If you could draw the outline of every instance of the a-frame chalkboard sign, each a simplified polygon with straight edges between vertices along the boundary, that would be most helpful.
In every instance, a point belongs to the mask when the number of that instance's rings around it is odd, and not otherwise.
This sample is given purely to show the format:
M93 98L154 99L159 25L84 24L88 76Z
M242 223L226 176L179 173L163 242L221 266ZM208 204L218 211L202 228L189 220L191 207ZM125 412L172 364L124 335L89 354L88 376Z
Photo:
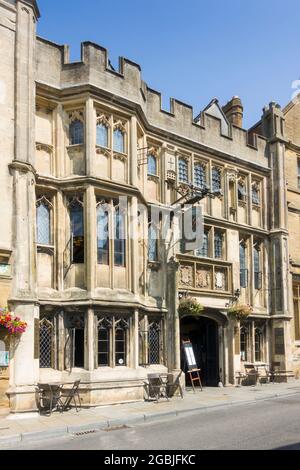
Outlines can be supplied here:
M194 383L198 381L202 392L203 389L200 375L201 369L199 369L196 360L193 348L191 341L183 341L182 344L183 349L185 356L185 366L187 366L187 373L189 374L194 393L195 393L195 388Z

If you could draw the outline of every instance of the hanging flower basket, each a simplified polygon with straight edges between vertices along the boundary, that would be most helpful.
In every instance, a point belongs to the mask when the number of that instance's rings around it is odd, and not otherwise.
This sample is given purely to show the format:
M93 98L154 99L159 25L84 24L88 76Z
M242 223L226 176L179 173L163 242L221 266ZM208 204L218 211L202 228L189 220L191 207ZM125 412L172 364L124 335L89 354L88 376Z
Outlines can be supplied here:
M7 308L3 309L4 308L0 308L0 327L6 328L8 331L9 335L16 335L21 334L25 332L27 327L27 323L23 321L18 317L14 316L9 312Z
M228 309L228 315L237 320L238 321L247 319L252 313L253 312L253 308L249 305L240 304L236 304L234 305Z
M199 316L202 312L204 308L203 306L196 301L196 299L189 297L187 297L181 300L180 299L178 311L181 318L187 316Z

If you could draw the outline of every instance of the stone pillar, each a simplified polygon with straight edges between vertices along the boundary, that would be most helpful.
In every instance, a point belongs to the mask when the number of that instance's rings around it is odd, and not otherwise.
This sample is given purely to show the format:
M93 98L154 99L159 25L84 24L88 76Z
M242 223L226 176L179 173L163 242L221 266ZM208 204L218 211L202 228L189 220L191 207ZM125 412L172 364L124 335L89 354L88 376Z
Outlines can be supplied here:
M85 115L86 117L85 121L86 135L86 152L85 150L86 158L86 174L89 176L95 176L95 153L96 133L95 128L96 130L96 112L94 106L94 102L92 98L88 98L86 102L86 111Z
M180 358L181 349L180 340L180 321L178 311L178 295L177 280L179 265L173 257L167 264L167 293L168 321L167 362L169 371L180 371L180 367L181 363Z
M89 186L86 191L85 198L85 231L86 245L85 243L86 251L86 281L87 289L91 297L95 288L96 278L96 235L96 201L94 188L93 186Z
M134 294L138 295L138 273L139 257L138 250L139 252L138 239L138 232L137 228L138 218L137 214L138 212L138 203L136 197L132 197L130 205L130 214L129 221L130 219L129 236L129 240L131 252L130 270L131 276L131 289Z
M94 310L90 307L87 312L86 333L86 355L85 353L86 361L85 368L90 371L93 371L95 367L94 362L94 356L95 358L94 349L94 334L95 330L94 323L95 320L94 315Z
M133 338L133 366L136 370L139 366L139 313L138 309L135 309L134 314L134 319Z
M137 170L138 172L138 161L137 148L138 144L137 139L137 121L135 116L132 116L130 124L130 184L137 187L138 185Z
M14 161L10 166L14 187L13 241L14 257L12 291L9 306L12 312L28 324L26 332L19 338L14 339L11 344L10 387L8 391L10 399L10 407L13 412L36 410L35 385L39 377L39 364L37 343L38 339L37 322L35 322L39 317L39 309L37 303L36 261L35 186L35 174L34 170L35 158L35 56L35 25L39 14L34 2L17 0L16 5L15 69L15 95L14 99L15 113L15 150Z

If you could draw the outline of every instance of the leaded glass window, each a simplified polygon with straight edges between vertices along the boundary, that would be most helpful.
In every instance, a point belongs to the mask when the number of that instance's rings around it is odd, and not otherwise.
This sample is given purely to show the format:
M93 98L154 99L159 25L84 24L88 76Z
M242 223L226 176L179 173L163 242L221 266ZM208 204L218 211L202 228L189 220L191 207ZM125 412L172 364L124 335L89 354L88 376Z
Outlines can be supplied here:
M158 260L158 236L157 229L154 224L150 222L149 224L148 231L148 257L150 262L154 262Z
M188 165L187 161L183 158L180 158L178 162L178 168L179 176L178 174L179 182L185 183L188 183L189 178L188 177Z
M149 155L148 158L148 175L157 175L157 160L155 156L153 155Z
M160 355L161 351L160 336L161 332L160 325L158 322L154 322L149 325L148 340L148 346L149 364L160 364L161 360Z
M70 123L69 130L70 145L76 145L83 144L84 142L84 126L82 121L77 119Z
M240 181L238 184L238 197L239 201L245 201L247 196L245 183L244 181Z
M125 229L125 216L120 209L119 206L115 206L115 214L114 221L115 219L115 224L114 255L114 265L119 266L125 267L126 263L126 241L125 236L126 238Z
M51 210L49 204L46 200L42 198L41 200L37 202L36 216L37 220L37 243L41 245L51 245Z
M43 318L39 324L39 346L40 354L39 358L40 368L52 368L54 364L54 350L53 346L54 340L54 326L52 321L47 318Z
M102 147L108 147L108 128L105 124L101 123L98 123L96 129L96 144Z
M240 356L242 361L247 361L248 357L248 331L246 327L242 326L240 329Z
M97 254L98 264L109 265L109 218L108 207L105 201L102 205L101 202L97 207Z
M200 249L196 251L196 255L202 257L208 257L209 255L209 233L206 229L203 234L203 241L201 249Z
M261 270L260 253L260 247L256 244L253 248L253 257L254 277L254 284L255 289L260 290L262 286L262 274Z
M73 260L72 258L73 263L81 264L84 263L84 219L83 206L80 200L74 199L70 204L70 209L69 207L70 215L71 233L73 245Z
M259 187L256 183L252 185L252 203L255 205L259 205L260 203L260 196Z
M118 152L119 153L125 153L125 138L124 133L120 128L119 130L118 128L114 130L114 140L113 147L114 151Z
M204 189L206 186L206 168L204 164L200 163L196 163L194 166L194 182L195 186L200 187L198 188Z
M258 362L262 360L262 332L260 328L255 328L255 361Z
M244 243L240 243L240 287L242 288L246 288L248 285L248 273L246 257L246 247Z
M128 332L129 324L126 320L123 319L116 321L115 328L115 366L127 366L127 350Z
M214 254L216 259L222 259L223 257L223 244L224 236L223 232L215 230L214 237Z
M110 366L110 355L111 339L111 335L112 321L109 320L109 318L101 318L98 324L98 366L101 367Z
M213 192L217 192L221 191L222 187L221 176L221 171L219 168L215 167L213 167L212 172L212 190Z

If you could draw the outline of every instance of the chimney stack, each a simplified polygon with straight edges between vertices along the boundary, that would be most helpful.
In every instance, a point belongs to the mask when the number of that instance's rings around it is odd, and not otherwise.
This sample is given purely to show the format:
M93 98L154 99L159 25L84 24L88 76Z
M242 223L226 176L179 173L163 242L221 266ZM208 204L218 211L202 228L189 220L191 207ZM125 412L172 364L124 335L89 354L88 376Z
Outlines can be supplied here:
M222 109L230 123L240 128L242 128L243 122L243 106L241 100L238 96L234 96Z

